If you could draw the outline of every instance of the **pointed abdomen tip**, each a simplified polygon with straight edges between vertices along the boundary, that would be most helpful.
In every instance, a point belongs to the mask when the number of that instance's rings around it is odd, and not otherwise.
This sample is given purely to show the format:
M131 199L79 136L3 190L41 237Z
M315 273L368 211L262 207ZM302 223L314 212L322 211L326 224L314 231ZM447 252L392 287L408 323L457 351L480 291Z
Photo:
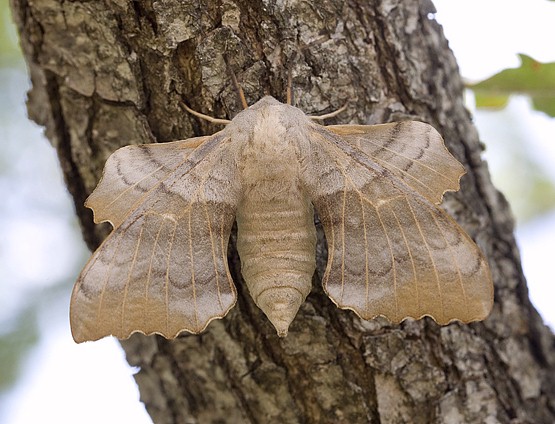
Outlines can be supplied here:
M304 301L304 296L296 289L289 287L273 287L262 292L257 299L257 304L266 315L275 328L279 337L283 337L287 336L289 326L294 319L301 305Z

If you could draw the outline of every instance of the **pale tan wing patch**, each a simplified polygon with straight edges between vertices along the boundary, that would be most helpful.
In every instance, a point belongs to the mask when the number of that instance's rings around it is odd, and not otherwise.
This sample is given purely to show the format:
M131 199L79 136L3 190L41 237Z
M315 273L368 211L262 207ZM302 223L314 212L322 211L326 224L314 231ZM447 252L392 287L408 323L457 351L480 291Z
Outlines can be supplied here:
M389 170L392 174L433 203L440 203L445 191L455 191L459 189L459 179L465 172L464 168L450 153L446 148L440 134L430 125L415 121L400 122L370 126L358 125L342 125L328 126L324 128L340 136L343 140L365 154L374 162Z
M323 224L328 244L328 264L323 280L324 288L330 297L339 307L353 310L365 320L383 315L393 322L399 322L408 317L417 318L428 315L443 325L455 319L467 322L484 319L491 309L493 298L491 278L485 258L475 244L449 215L417 192L410 185L359 153L348 144L322 129L313 132L311 166L305 177L305 183Z
M91 195L87 199L84 205L94 210L94 223L109 221L115 227L119 226L128 214L142 202L150 190L177 168L196 148L210 137L197 137L190 139L166 143L135 145L126 146L113 153L106 162L101 180Z
M72 296L70 316L73 336L76 341L96 340L108 335L127 339L134 331L148 334L157 333L172 339L183 331L199 333L214 319L223 317L236 302L236 291L227 266L227 246L240 190L234 158L222 139L214 136L204 144L144 192L138 205L113 232L93 255L77 280ZM179 156L181 146L175 145ZM125 163L125 155L118 158ZM153 149L151 153L155 155L158 150Z

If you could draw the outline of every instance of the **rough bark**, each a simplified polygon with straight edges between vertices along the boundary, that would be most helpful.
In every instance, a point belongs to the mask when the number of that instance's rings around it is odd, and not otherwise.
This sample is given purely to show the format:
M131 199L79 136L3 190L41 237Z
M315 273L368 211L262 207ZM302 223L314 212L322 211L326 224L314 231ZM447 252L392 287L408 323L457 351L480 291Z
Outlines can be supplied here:
M325 246L321 235L313 290L291 327L288 337L281 340L247 294L240 278L239 261L232 243L228 260L239 291L239 303L225 319L211 323L206 333L198 336L184 336L175 341L137 335L122 343L130 363L141 368L136 377L143 401L155 423L253 422L422 423L550 423L555 421L555 371L554 338L530 303L513 234L513 220L505 199L492 187L476 130L463 103L463 89L456 62L433 15L433 5L427 1L375 0L327 0L315 3L298 0L128 1L10 0L33 84L28 103L29 117L46 128L46 134L56 149L89 247L97 248L108 228L93 225L91 213L83 207L84 198L95 188L107 156L122 145L181 139L214 132L218 128L186 114L181 107L184 101L196 110L218 117L232 117L240 108L226 68L225 57L236 73L251 104L267 92L283 100L288 70L292 73L297 105L308 113L329 112L349 101L348 111L332 121L344 123L374 123L413 118L432 123L443 135L449 148L468 170L459 193L447 195L444 206L479 244L489 259L495 283L495 307L489 319L483 323L440 327L428 319L393 326L380 319L364 323L350 312L337 309L323 293L319 281L325 262Z

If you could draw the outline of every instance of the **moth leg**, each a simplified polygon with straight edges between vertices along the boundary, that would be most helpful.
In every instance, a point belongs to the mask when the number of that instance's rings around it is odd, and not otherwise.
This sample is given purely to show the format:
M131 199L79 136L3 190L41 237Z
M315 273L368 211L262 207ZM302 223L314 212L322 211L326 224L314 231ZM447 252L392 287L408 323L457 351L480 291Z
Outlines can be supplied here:
M292 83L292 78L291 69L289 69L288 74L286 95L287 105L292 105L294 100L293 96Z
M235 74L231 69L228 65L228 68L231 75L232 81L237 92L239 98L243 107L243 109L247 109L248 105L242 88L238 82Z
M212 117L193 110L183 103L183 105L186 111L195 116L201 119L203 119L212 123L226 125L230 123L232 121L225 119L221 119Z
M342 107L332 112L325 114L317 116L309 116L310 119L320 121L337 116L338 115L342 112L347 109L348 103L347 101Z

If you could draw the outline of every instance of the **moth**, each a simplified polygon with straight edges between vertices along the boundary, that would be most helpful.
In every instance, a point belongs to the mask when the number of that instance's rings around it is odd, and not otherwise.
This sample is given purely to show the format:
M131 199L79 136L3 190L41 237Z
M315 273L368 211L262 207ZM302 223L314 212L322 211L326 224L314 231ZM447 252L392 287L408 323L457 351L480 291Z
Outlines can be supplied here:
M341 125L321 126L295 107L268 96L237 114L232 121L214 120L228 125L214 135L166 143L127 146L110 155L100 182L85 204L93 210L95 223L110 221L114 230L92 256L78 278L72 294L70 318L73 337L77 343L110 335L125 339L135 332L175 338L182 332L201 333L212 320L224 317L236 302L237 292L228 268L227 253L231 227L237 221L237 244L243 278L255 303L262 309L281 337L287 335L288 328L311 289L315 263L316 233L313 214L315 208L323 226L328 246L327 266L323 278L324 291L338 307L351 310L366 321L381 315L396 324L409 317L430 316L441 325L456 320L468 322L485 319L493 304L493 289L487 262L476 244L439 205L445 192L459 190L459 179L465 172L463 166L449 153L436 129L426 123L410 121L376 125Z

